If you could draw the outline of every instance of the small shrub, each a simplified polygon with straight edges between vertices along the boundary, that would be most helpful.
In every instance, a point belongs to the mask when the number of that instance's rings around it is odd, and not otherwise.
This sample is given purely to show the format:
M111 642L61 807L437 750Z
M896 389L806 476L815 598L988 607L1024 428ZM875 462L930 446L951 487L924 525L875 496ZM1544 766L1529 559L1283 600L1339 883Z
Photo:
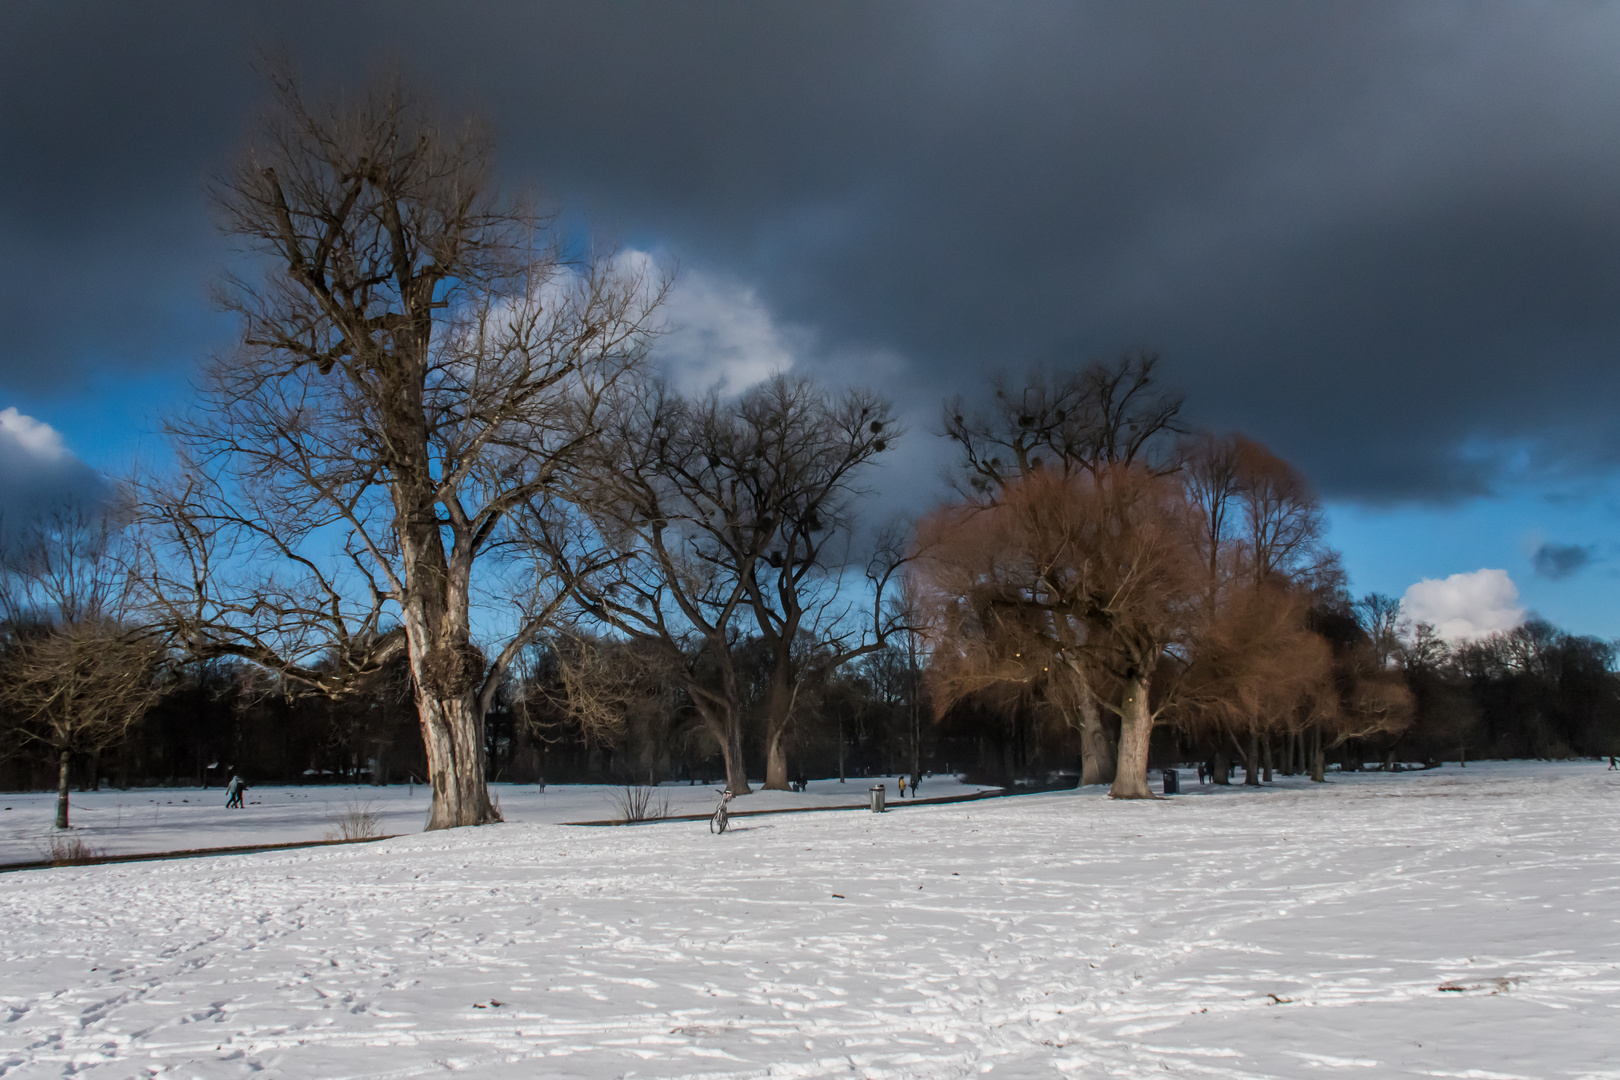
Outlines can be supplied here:
M667 818L670 814L670 800L668 795L652 785L627 784L611 793L610 798L621 823L629 823Z
M57 864L70 864L85 861L99 857L103 852L86 842L81 834L70 830L53 832L48 839L50 861Z
M326 840L356 840L380 837L380 816L370 801L346 803L343 808L332 820L332 827L326 834Z

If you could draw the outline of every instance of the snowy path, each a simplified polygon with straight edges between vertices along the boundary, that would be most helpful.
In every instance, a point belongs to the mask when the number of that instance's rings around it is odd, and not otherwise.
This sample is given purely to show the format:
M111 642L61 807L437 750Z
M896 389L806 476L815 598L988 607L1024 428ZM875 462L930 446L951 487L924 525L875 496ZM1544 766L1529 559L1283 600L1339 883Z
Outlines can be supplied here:
M248 789L244 810L227 811L222 788L142 788L70 793L70 819L74 832L101 855L123 855L322 840L333 831L335 819L348 807L369 806L378 816L381 835L421 833L430 807L426 788L401 786L313 785ZM618 818L615 797L623 790L609 785L552 785L542 792L533 785L497 784L490 788L508 822L527 825ZM48 860L56 803L55 792L0 793L0 864ZM886 783L890 801L897 801L893 777L812 781L805 793L756 791L733 804L740 810L866 806L871 785ZM657 798L668 798L670 814L710 813L717 799L713 788L671 783L659 788ZM924 798L953 796L994 789L961 783L954 777L929 777L924 784Z
M481 1077L1039 1076L1620 1078L1620 776L1588 763L1492 765L1128 804L1068 792L910 811L747 818L719 839L697 822L602 830L530 824L422 835L356 847L0 875L0 1076L415 1077L469 1069Z

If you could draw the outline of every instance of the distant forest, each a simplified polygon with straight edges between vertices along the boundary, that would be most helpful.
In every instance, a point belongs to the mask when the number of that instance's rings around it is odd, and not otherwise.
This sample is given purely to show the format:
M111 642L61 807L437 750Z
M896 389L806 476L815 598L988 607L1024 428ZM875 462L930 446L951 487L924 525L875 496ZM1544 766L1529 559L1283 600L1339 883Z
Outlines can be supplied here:
M335 699L284 695L264 673L246 665L216 662L189 667L122 742L72 761L75 787L222 784L233 771L258 784L424 782L426 765L404 662L399 661L366 690ZM1396 733L1349 740L1327 752L1329 764L1345 770L1419 766L1484 758L1569 758L1620 754L1620 682L1614 645L1533 621L1511 632L1455 647L1429 638L1408 646L1395 642L1389 654L1416 703L1410 725ZM903 651L890 647L862 659L817 689L817 704L796 727L791 755L809 778L891 775L912 770L914 747L924 774L959 773L986 784L1076 782L1079 777L1079 732L1033 696L963 702L936 719L925 679L912 680ZM613 739L589 738L567 710L549 704L544 674L534 674L539 694L514 683L498 699L486 730L488 774L493 782L721 782L724 767L689 707L672 692L667 712L645 711ZM1154 733L1152 765L1245 760L1243 745L1165 726ZM1363 617L1387 606L1341 602L1312 613L1313 622L1342 650L1376 650L1378 629ZM55 787L56 761L25 750L0 763L0 785L9 790ZM1285 734L1263 747L1258 774L1294 775L1305 771ZM769 677L762 650L757 650L748 707L757 713ZM763 749L757 723L745 744L752 776L763 776Z

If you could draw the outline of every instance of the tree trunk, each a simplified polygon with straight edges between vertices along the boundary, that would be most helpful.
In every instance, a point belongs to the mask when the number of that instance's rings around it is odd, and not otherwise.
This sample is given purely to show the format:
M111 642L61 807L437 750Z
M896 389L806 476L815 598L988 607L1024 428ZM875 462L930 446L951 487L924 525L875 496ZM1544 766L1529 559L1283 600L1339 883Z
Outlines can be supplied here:
M1273 781L1273 741L1269 734L1262 744L1261 752L1262 762L1262 782L1269 783Z
M918 678L916 659L916 642L915 633L908 633L908 673L907 698L911 729L911 782L914 795L921 780L921 758L920 754L921 724L917 698Z
M1257 727L1251 727L1244 763L1245 771L1245 786L1260 786L1259 760L1260 756L1260 739Z
M432 805L426 829L431 830L488 824L502 820L489 799L486 777L484 718L478 697L483 667L482 656L459 634L446 644L439 644L440 634L434 634L408 615L406 620L408 645L415 686L415 698L428 768L428 783L432 791Z
M787 777L787 762L785 748L786 730L784 726L767 735L766 777L762 790L790 790Z
M698 708L708 732L720 751L725 772L726 789L735 796L751 794L751 789L747 783L745 762L743 756L741 730L734 713L718 711L725 707L699 703Z
M1310 758L1309 767L1311 780L1315 782L1325 782L1325 752L1320 731L1312 731L1310 738Z
M1147 766L1153 719L1149 706L1149 683L1143 677L1125 682L1120 708L1121 728L1116 776L1110 791L1112 798L1155 798L1147 783Z
M751 794L752 790L747 780L747 770L743 751L741 726L734 714L728 714L727 719L725 740L722 745L722 752L727 774L727 789L735 796Z
M63 747L59 753L58 799L55 825L57 829L69 829L69 784L71 751Z
M501 820L489 798L484 765L484 718L480 713L475 691L444 700L419 689L417 701L432 790L432 804L427 829L432 830L492 823Z
M1117 776L1117 765L1114 742L1102 718L1101 710L1095 697L1088 689L1084 693L1080 709L1080 722L1082 757L1081 785L1112 784Z
M394 530L398 538L403 574L402 620L432 792L428 830L481 825L502 820L489 799L486 774L485 718L479 698L487 667L484 656L471 642L470 617L472 550L459 542L447 553L439 522L437 484L432 478L420 388L407 370L384 377L384 418L390 439L398 442L403 460L393 467L400 478L393 486ZM427 343L423 338L411 358L411 366L421 366Z
M844 723L843 717L840 715L838 727L838 758L839 780L841 784L846 783L846 757Z
M1224 786L1229 784L1230 776L1230 759L1224 746L1219 746L1215 752L1212 762L1212 783Z
M911 724L912 728L911 779L912 789L914 794L922 777L920 749L921 732L920 717L913 702L912 707Z
M786 736L792 721L794 694L783 658L778 657L773 671L767 715L766 744L766 774L763 790L789 790L786 750Z

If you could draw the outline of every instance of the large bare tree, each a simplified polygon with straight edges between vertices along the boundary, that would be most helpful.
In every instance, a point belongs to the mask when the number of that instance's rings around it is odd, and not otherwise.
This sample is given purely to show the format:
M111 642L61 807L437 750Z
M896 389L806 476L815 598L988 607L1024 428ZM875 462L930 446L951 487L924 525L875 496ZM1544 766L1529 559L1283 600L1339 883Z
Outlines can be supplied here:
M497 821L485 784L483 720L512 658L549 624L562 602L568 575L589 566L592 553L575 549L566 565L532 562L535 546L517 541L525 529L565 529L567 474L596 435L622 381L642 360L664 288L641 264L566 252L541 220L493 192L490 145L475 123L452 128L440 122L395 78L334 107L311 104L290 79L274 79L275 101L259 133L216 190L227 231L243 243L261 276L231 278L223 299L242 321L241 347L212 361L202 378L202 407L171 425L181 467L172 483L148 489L147 512L157 537L149 578L175 629L201 655L235 655L268 667L294 683L325 691L407 653L434 793L429 829Z

